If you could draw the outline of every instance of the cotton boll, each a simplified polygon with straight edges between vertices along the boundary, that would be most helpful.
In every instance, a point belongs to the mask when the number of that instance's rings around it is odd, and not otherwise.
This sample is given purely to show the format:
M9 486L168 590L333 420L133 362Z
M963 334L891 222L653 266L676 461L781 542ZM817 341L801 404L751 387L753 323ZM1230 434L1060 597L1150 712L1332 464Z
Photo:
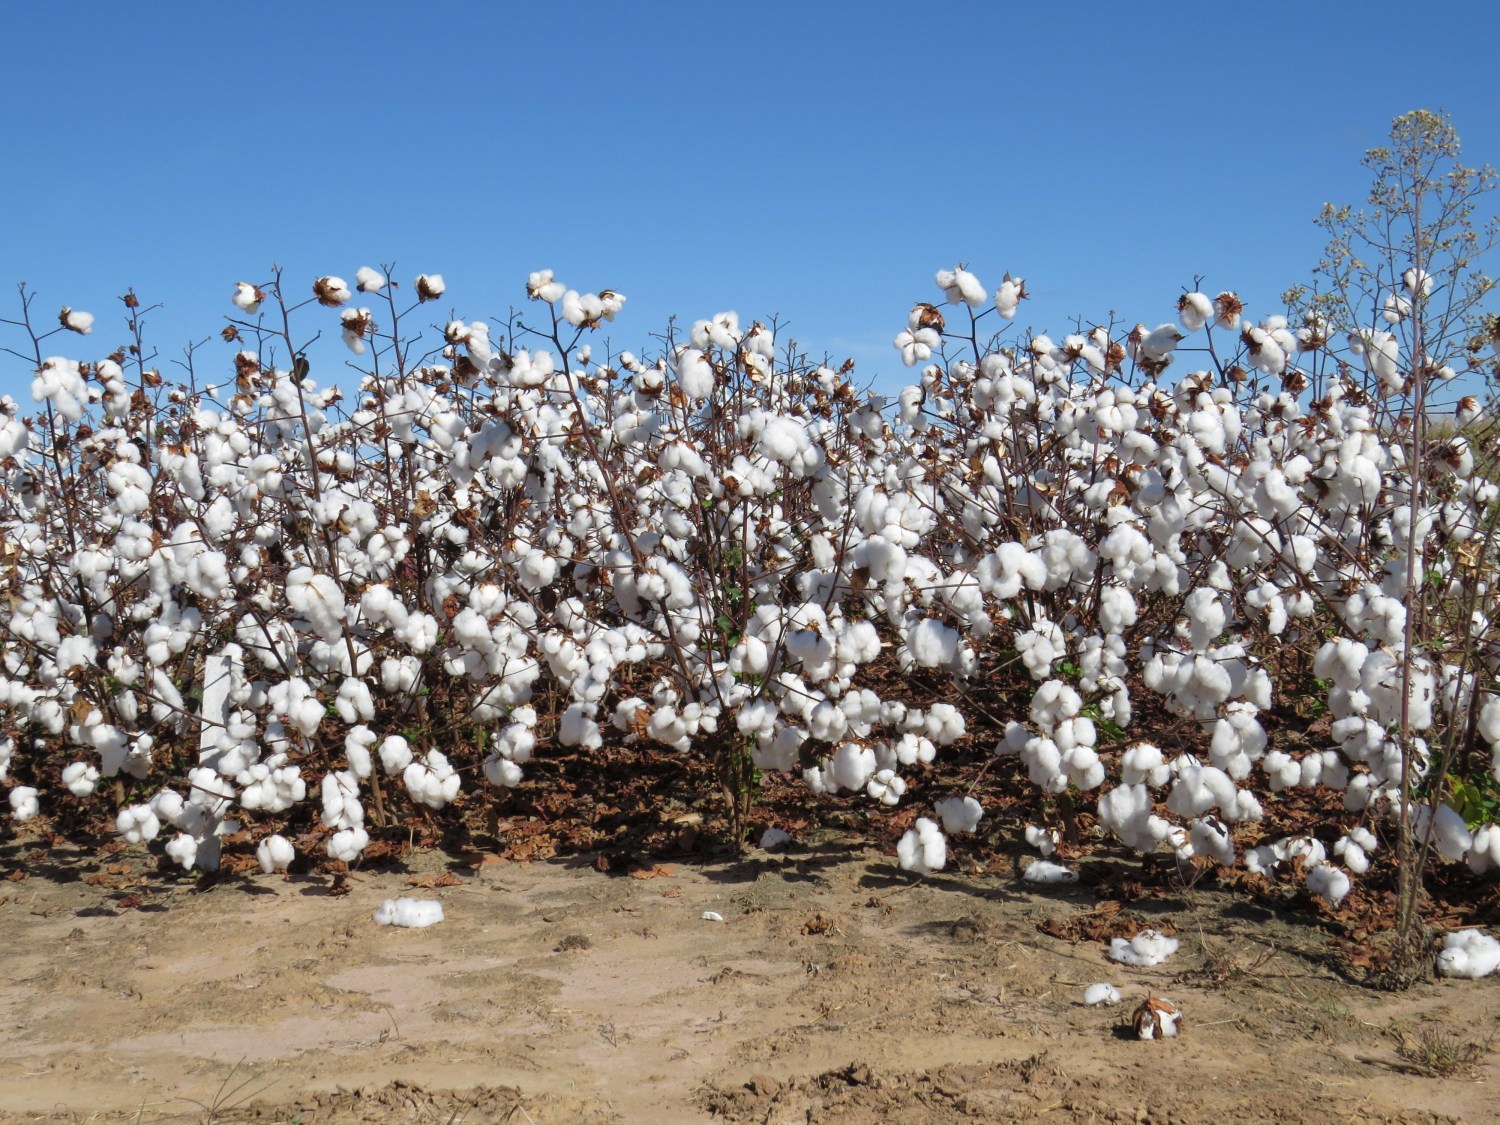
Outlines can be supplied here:
M1184 330L1190 333L1200 330L1214 315L1213 301L1206 295L1200 292L1191 292L1183 295L1178 302L1179 320Z
M951 834L971 833L975 831L983 815L983 808L977 800L968 796L952 796L936 802L935 808L940 818L945 832Z
M936 285L944 291L946 300L950 303L966 302L971 308L977 308L987 303L987 293L976 276L960 267L953 270L938 270L935 276Z
M244 282L238 282L231 299L235 306L249 315L254 315L259 309L261 303L265 298L265 293L252 284Z
M73 762L62 771L62 781L72 794L79 797L84 797L93 793L100 775L99 770L92 765L81 762Z
M1174 1002L1162 997L1149 996L1138 1007L1132 1015L1132 1025L1139 1040L1149 1041L1175 1037L1179 1034L1182 1018L1180 1009Z
M36 816L39 812L38 790L34 787L21 785L12 789L9 795L9 801L12 819L18 822L23 822Z
M59 323L65 328L81 335L91 334L94 316L84 311L63 307L59 314Z
M379 292L386 284L386 278L379 272L367 266L362 266L356 272L356 279L357 287L360 292Z
M1324 863L1311 868L1307 873L1306 886L1309 892L1327 901L1330 905L1337 906L1348 895L1352 884L1348 874L1332 865Z
M405 897L397 899L387 899L374 914L374 919L379 925L412 928L425 928L444 921L444 913L441 903L435 900L420 900Z
M1034 860L1024 869L1022 878L1027 882L1044 885L1067 884L1076 883L1079 878L1078 873L1061 865L1045 859Z
M833 780L842 790L857 790L864 787L876 771L877 765L874 751L867 746L854 742L847 742L839 746L832 759L831 768Z
M1434 813L1426 804L1415 807L1412 811L1413 833L1419 840L1428 833L1430 821L1432 839L1439 853L1445 858L1451 860L1462 859L1472 846L1473 839L1461 815L1448 805L1438 805Z
M867 795L887 806L895 806L906 791L906 782L889 768L877 770L866 784Z
M919 667L928 668L946 667L952 664L957 652L959 637L957 630L947 626L936 618L925 618L907 632L907 647L913 660Z
M277 834L266 837L259 843L256 853L257 861L264 874L271 874L278 870L286 870L295 858L295 850L291 842L281 835Z
M1083 1003L1087 1006L1093 1007L1100 1006L1111 1006L1120 1002L1121 995L1118 989L1110 983L1102 982L1088 986L1083 993Z
M326 848L328 857L348 863L354 863L369 843L368 833L363 827L344 828L334 834L327 842Z
M792 837L782 829L771 827L765 830L759 841L759 847L764 850L771 850L790 846L792 842Z
M379 749L379 754L383 768L388 775L402 773L412 761L413 755L407 740L400 735L390 735L382 742Z
M1477 874L1500 867L1500 824L1489 823L1474 830L1472 844L1468 854L1468 861L1472 870Z
M943 868L946 861L946 841L938 825L927 818L919 818L914 827L906 832L898 844L897 852L901 868L919 875L927 875Z
M1149 967L1161 963L1178 951L1180 944L1178 939L1165 936L1152 929L1143 929L1130 939L1116 938L1112 940L1108 955L1113 960L1135 967Z
M1026 825L1024 832L1024 837L1028 845L1036 849L1045 857L1054 854L1059 837L1057 830L1034 825Z
M199 840L193 836L186 833L180 833L166 844L165 851L168 858L177 863L185 870L191 870L197 859L199 844Z
M1500 942L1477 928L1449 933L1437 958L1437 969L1441 975L1465 979L1479 979L1490 975L1500 968Z
M138 843L150 841L156 837L160 829L160 823L156 815L148 805L137 805L125 808L117 815L116 826L127 843Z

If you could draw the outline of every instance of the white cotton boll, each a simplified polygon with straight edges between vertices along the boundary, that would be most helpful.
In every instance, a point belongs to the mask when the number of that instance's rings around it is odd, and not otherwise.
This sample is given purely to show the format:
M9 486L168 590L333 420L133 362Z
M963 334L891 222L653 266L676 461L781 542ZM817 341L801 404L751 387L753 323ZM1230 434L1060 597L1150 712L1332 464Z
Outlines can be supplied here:
M73 795L83 798L93 793L100 775L99 770L92 765L81 762L73 762L62 771L61 780Z
M1205 294L1195 291L1183 295L1178 302L1179 320L1183 328L1190 333L1200 330L1214 315L1214 306L1212 300Z
M513 788L519 785L523 778L523 770L521 765L507 758L497 755L492 755L485 760L484 765L485 777L489 784L497 788Z
M891 769L881 769L872 775L866 786L867 795L887 806L895 806L906 791L906 782Z
M1336 906L1348 895L1352 885L1349 875L1345 871L1326 863L1322 863L1308 870L1305 883L1309 892Z
M64 306L59 313L59 322L64 328L82 335L91 334L94 316L87 312L72 309Z
M1111 1006L1120 1002L1121 994L1115 986L1106 982L1100 982L1087 987L1083 994L1083 1003L1087 1006L1093 1007L1100 1006Z
M944 291L946 300L950 303L966 302L970 307L977 308L986 303L987 299L986 291L975 275L960 267L953 270L939 270L935 275L936 284Z
M841 789L856 790L864 787L876 771L877 765L875 754L871 748L855 742L846 742L840 746L833 756L830 765L833 780Z
M1500 824L1491 823L1482 826L1474 831L1472 845L1468 854L1468 861L1471 868L1477 875L1500 866Z
M427 753L421 762L413 762L406 767L403 773L403 781L413 800L435 809L440 809L452 802L460 788L460 778L447 759L440 751L432 750Z
M375 708L369 688L363 681L352 678L346 678L341 685L335 703L335 709L343 720L349 723L366 722L374 718Z
M373 774L373 763L370 749L377 737L371 729L361 724L353 727L346 736L344 745L346 759L351 773L358 779L367 779Z
M1034 825L1026 825L1024 832L1024 837L1029 846L1036 848L1045 857L1055 853L1059 835L1057 830Z
M911 871L919 875L926 875L943 868L946 861L946 840L937 824L926 818L919 818L913 828L907 831L899 842L897 850L900 867L904 870Z
M357 288L360 292L377 292L384 288L387 282L382 274L368 266L362 266L355 272Z
M771 827L765 830L759 841L759 847L764 850L771 850L790 846L793 838L781 828Z
M390 735L380 744L379 753L382 765L388 776L402 773L412 761L413 757L409 744L404 737L397 735Z
M998 314L1006 320L1013 319L1018 309L1019 301L1027 297L1024 279L1018 278L1013 279L1007 274L995 294L995 304Z
M398 899L386 899L374 915L374 919L379 925L412 928L425 928L444 921L444 914L442 904L435 900L421 900L403 897Z
M979 801L969 796L951 796L936 802L935 809L942 823L944 831L951 835L975 832L983 816L983 808Z
M1431 295L1433 281L1432 276L1426 271L1414 267L1410 267L1403 272L1402 283L1408 295L1412 297L1426 297Z
M1152 929L1143 929L1131 939L1117 938L1112 940L1108 955L1112 960L1135 967L1150 967L1161 963L1178 951L1180 944L1178 939L1165 936Z
M185 870L191 870L197 860L200 841L193 836L186 833L180 833L165 845L165 851L168 858L177 863Z
M1128 749L1122 757L1122 782L1126 785L1148 784L1154 786L1164 786L1170 778L1170 768L1159 748L1149 743L1137 743Z
M1477 928L1449 933L1437 958L1437 969L1441 975L1465 979L1479 979L1490 975L1500 968L1500 942Z
M1447 804L1440 804L1434 813L1427 805L1416 806L1412 811L1413 832L1419 840L1427 834L1430 821L1432 839L1439 853L1445 858L1451 860L1462 859L1472 846L1473 839L1461 815Z
M278 870L286 870L295 858L295 849L291 842L279 834L275 834L263 839L258 846L256 853L257 861L263 873L271 874Z
M414 287L420 302L424 302L442 297L446 290L446 284L441 274L421 274L415 280Z
M353 864L369 843L368 832L362 827L342 829L329 838L326 847L327 854L330 858Z
M12 789L9 795L9 801L12 819L18 822L24 822L38 815L39 811L38 790L34 787L21 785Z
M235 306L247 314L254 315L259 309L261 303L265 298L265 294L255 286L245 282L238 282L231 299Z
M160 823L157 816L149 805L138 805L125 808L117 815L116 828L123 836L127 843L135 843L148 842L156 837L160 829Z
M1333 853L1340 858L1349 871L1356 875L1363 875L1368 871L1371 862L1367 852L1350 838L1346 835L1334 844Z
M1044 859L1037 859L1028 864L1023 873L1023 879L1028 882L1041 885L1073 884L1079 880L1078 873L1054 862Z
M936 618L925 618L907 632L907 645L913 659L918 666L926 668L945 667L952 664L957 652L959 637L957 630L947 626Z
M685 348L678 354L674 365L678 380L678 384L684 395L691 401L700 401L709 397L713 391L716 375L711 363L701 350L693 348Z

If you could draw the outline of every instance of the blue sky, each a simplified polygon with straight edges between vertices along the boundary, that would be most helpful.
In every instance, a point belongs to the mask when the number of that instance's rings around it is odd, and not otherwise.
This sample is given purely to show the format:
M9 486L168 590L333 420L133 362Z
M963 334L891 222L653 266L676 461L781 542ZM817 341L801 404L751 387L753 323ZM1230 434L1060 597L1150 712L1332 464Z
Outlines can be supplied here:
M732 307L746 320L779 314L809 352L857 359L857 374L890 390L906 377L891 343L913 301L935 299L932 272L964 260L992 291L1006 270L1026 278L1034 296L1016 319L1059 334L1084 321L1171 319L1175 297L1201 273L1206 289L1237 288L1255 315L1277 310L1279 292L1308 275L1325 240L1312 221L1324 200L1361 202L1368 182L1359 157L1385 139L1392 117L1417 106L1447 109L1464 140L1467 161L1500 163L1500 85L1475 45L1494 42L1500 17L1481 4L1437 4L1415 20L1408 4L1135 5L863 4L312 4L7 4L7 71L0 102L7 174L0 178L0 316L15 316L14 282L28 282L46 319L63 303L97 314L94 335L52 339L52 349L90 359L125 341L118 297L128 287L164 307L149 319L163 368L186 342L218 332L236 280L262 281L278 262L297 291L319 276L394 261L398 278L440 271L449 293L431 319L492 317L523 301L526 272L547 266L577 289L616 288L630 301L609 334L616 347L647 348L672 313L687 321ZM0 390L30 400L25 365L0 356ZM199 363L228 372L231 348L214 339ZM325 365L349 358L334 345Z

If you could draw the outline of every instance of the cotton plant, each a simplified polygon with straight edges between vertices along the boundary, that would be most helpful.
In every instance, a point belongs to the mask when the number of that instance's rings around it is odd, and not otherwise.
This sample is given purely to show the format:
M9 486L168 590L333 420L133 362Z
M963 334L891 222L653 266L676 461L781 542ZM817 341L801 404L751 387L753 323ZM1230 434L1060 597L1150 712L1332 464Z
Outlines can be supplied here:
M858 390L846 371L792 356L779 329L724 310L691 322L651 358L609 351L600 330L629 318L623 294L532 272L522 313L507 323L452 316L420 363L396 347L415 308L449 296L439 273L400 287L370 266L313 280L308 312L367 364L353 386L330 385L268 312L305 300L309 286L274 277L230 289L231 374L209 394L121 361L36 354L28 408L0 399L0 451L7 457L0 527L13 584L1 614L0 720L11 773L33 787L38 817L66 802L104 803L126 778L141 794L112 811L122 834L196 868L214 864L227 827L244 822L261 837L322 803L320 850L352 864L402 807L434 813L522 784L532 758L559 744L589 754L611 740L709 758L724 769L783 771L817 794L849 793L879 810L905 802L972 726L983 684L1010 674L1025 696L997 740L1044 802L1066 796L1128 848L1300 876L1313 894L1340 901L1383 854L1377 833L1405 777L1434 760L1443 733L1466 708L1500 762L1500 713L1475 670L1407 646L1404 558L1420 554L1430 587L1462 591L1498 498L1465 437L1415 467L1383 421L1408 365L1404 329L1428 297L1422 276L1390 284L1369 331L1337 339L1317 317L1252 316L1234 292L1189 292L1136 330L1088 324L1062 335L986 340L982 328L1014 317L1027 285L1009 274L992 294L966 266L941 270L894 342L913 383L887 400ZM1333 726L1330 744L1307 752L1278 745L1264 720L1285 690L1269 674L1280 644L1308 641ZM1258 828L1266 795L1315 786L1343 794L1326 839L1264 840ZM1500 862L1500 827L1463 823L1442 805L1417 824L1444 860L1485 872ZM949 798L902 841L902 865L930 873L946 862L947 839L978 825L978 801ZM1155 740L1136 723L1142 687L1188 732ZM1499 609L1486 586L1468 624L1490 675L1500 655L1482 646ZM1026 842L1049 858L1059 840L1055 825L1032 825ZM195 679L209 665L228 669L216 707ZM45 771L31 767L35 739L63 756ZM873 675L890 660L912 683ZM191 788L165 771L185 760Z

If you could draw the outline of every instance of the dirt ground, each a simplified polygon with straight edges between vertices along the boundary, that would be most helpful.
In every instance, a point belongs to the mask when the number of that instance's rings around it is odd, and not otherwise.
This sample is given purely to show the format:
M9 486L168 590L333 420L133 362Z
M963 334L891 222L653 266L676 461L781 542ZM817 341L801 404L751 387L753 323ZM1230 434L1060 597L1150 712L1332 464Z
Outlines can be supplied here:
M835 838L780 854L643 869L633 877L600 874L581 861L467 863L436 851L415 853L404 870L353 874L338 896L327 877L227 879L209 887L163 877L142 848L102 856L10 845L0 855L13 877L0 885L0 1121L565 1123L1014 1121L1164 1123L1500 1122L1500 1051L1449 1078L1414 1069L1444 1045L1487 1041L1500 1027L1500 980L1428 983L1401 995L1362 989L1336 974L1327 935L1307 916L1280 914L1224 892L1199 890L1102 906L1087 889L1032 889L1008 872L949 873L916 882L875 851ZM1134 921L1177 930L1182 951L1156 969L1127 969L1107 961L1102 940L1065 941L1037 928L1104 930ZM1180 1040L1146 1043L1127 1037L1121 1022L1148 991L1181 1004L1186 1027ZM439 898L447 920L427 931L380 928L371 917L385 897ZM1084 1008L1083 988L1108 979L1127 996L1117 1008Z

